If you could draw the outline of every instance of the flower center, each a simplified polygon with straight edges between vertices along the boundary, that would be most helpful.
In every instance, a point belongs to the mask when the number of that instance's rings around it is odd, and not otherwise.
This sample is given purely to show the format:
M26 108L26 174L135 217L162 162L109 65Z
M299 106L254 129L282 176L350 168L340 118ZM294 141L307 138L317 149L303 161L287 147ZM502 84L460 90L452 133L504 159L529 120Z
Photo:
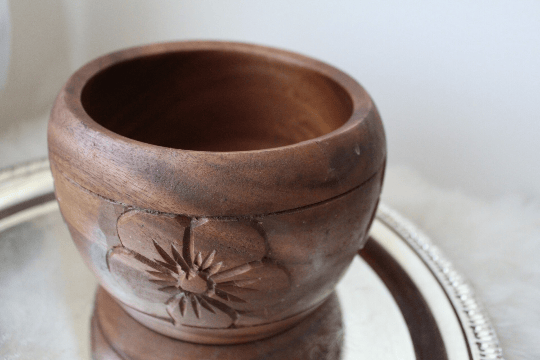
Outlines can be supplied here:
M186 278L182 281L181 288L186 291L196 294L201 294L205 292L208 288L206 280L203 279L199 276L195 276L195 277L189 280Z

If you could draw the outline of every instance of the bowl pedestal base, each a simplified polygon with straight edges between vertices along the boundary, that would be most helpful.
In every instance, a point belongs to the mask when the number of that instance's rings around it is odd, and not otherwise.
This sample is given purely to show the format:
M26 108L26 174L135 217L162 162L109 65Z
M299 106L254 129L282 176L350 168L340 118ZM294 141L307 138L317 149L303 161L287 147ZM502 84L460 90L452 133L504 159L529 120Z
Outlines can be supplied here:
M320 359L337 360L341 356L343 340L342 316L337 295L333 294L312 314L292 328L266 339L235 345L205 345L186 342L168 337L155 332L140 324L124 311L103 288L99 287L97 291L91 327L92 359L97 360L144 360L149 359L158 360L223 359L227 360L284 359Z

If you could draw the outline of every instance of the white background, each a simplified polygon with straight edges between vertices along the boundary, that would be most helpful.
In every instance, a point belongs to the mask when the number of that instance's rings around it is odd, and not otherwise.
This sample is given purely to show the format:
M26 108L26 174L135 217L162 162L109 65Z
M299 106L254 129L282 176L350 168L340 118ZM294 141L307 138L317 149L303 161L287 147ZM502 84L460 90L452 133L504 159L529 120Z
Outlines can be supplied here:
M0 95L0 149L0 167L45 153L45 121L56 94L69 75L81 65L99 55L129 46L158 41L190 39L218 39L251 42L284 48L318 58L340 68L358 80L374 98L385 123L389 147L389 164L412 167L430 181L444 188L461 190L467 194L482 198L492 198L504 193L515 193L526 199L540 199L540 98L540 0L398 1L296 1L125 0L17 0L9 2L11 18L11 55L7 81ZM25 136L34 140L17 143L14 139Z
M55 96L70 74L86 62L100 55L125 47L159 41L191 39L212 39L251 42L284 48L318 58L342 69L363 84L375 100L385 123L389 147L389 166L383 200L397 209L430 235L473 284L494 321L507 359L540 359L540 246L540 145L538 139L540 132L540 0L366 1L251 0L10 0L11 37L8 33L7 0L0 0L0 86L5 73L8 77L0 93L0 168L46 154L46 121ZM43 342L47 354L55 346L39 333L40 326L50 330L50 317L20 317L11 335L19 336L26 349ZM9 337L0 339L0 354L11 346ZM59 347L70 360L69 346L63 342ZM20 292L11 292L12 296L27 296L27 287ZM9 69L5 50L11 41ZM66 342L61 332L55 339Z

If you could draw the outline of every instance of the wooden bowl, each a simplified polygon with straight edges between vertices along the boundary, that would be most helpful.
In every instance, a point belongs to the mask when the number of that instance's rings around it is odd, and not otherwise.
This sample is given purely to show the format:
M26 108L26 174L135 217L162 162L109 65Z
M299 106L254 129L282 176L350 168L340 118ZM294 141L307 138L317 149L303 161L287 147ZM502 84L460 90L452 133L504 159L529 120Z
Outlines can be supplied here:
M86 262L105 288L134 319L159 333L191 342L211 344L241 343L270 336L293 326L318 308L326 300L364 242L376 209L384 173L386 146L382 123L372 100L359 84L336 68L300 55L260 46L220 42L181 42L149 45L116 52L88 63L70 78L55 101L48 129L49 154L59 206L75 243Z

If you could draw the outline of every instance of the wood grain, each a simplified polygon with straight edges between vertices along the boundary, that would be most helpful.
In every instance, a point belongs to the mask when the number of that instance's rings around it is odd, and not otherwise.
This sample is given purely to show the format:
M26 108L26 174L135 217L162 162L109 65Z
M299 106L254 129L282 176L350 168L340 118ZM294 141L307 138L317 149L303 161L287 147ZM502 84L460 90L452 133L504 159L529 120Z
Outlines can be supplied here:
M294 53L254 45L214 42L184 42L152 45L125 50L96 59L78 70L63 87L52 110L48 131L49 153L59 205L77 248L102 285L132 318L160 333L178 339L207 344L227 344L251 341L274 335L309 317L327 298L357 252L362 247L375 212L384 176L386 145L382 123L373 102L361 86L344 73L328 65Z

